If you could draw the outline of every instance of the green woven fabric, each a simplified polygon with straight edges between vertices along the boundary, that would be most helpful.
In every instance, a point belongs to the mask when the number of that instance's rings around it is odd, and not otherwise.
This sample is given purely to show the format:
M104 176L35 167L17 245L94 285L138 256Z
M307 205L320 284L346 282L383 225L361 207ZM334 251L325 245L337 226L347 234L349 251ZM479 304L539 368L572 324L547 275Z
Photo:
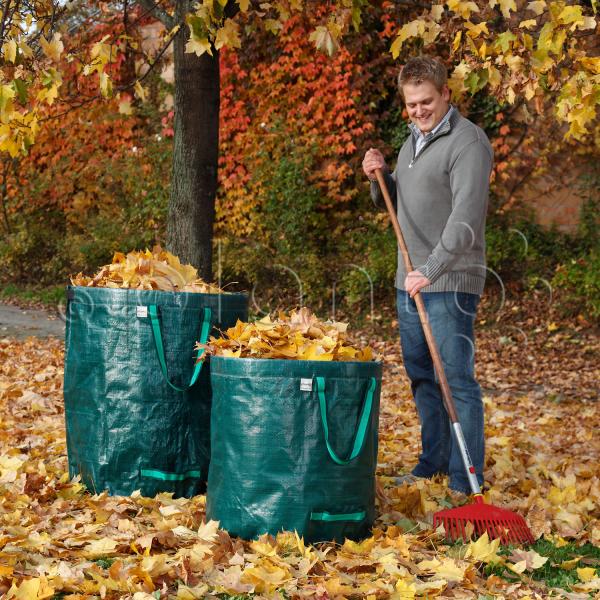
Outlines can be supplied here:
M381 366L378 362L334 362L252 359L213 357L211 361L211 385L214 393L211 420L211 457L207 495L207 518L216 520L232 534L249 540L265 533L275 534L282 530L295 530L309 542L331 540L358 539L368 536L375 517L375 483Z
M247 297L242 294L219 295L98 288L68 287L64 392L66 430L70 476L81 474L83 482L92 493L107 490L112 494L128 495L139 488L146 497L165 491L180 496L192 496L205 491L210 453L210 411L211 393L208 361L192 386L197 352L193 347L200 338L205 318L210 318L214 333L247 318ZM166 380L152 330L150 306L155 306L164 356L164 365L170 384Z

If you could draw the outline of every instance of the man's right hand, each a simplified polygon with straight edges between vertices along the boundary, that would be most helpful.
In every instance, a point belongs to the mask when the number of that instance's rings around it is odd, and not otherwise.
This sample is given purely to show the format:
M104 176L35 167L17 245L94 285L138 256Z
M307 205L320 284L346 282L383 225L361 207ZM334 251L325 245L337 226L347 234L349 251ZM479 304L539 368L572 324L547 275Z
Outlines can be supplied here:
M384 157L378 149L371 148L366 153L362 163L363 170L370 181L376 181L375 170L378 168L384 170L386 165Z

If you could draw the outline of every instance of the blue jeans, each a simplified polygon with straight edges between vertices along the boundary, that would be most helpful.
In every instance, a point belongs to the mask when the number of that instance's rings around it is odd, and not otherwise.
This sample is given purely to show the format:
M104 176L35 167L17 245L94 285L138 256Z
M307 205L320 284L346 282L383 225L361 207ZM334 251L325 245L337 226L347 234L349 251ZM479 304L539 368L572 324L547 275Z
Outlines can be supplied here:
M470 488L458 445L452 434L448 415L445 409L431 358L414 300L404 290L397 290L397 310L404 365L409 378L421 425L422 454L412 472L415 476L428 478L438 473L449 474L449 487L453 490L470 493ZM466 442L480 485L483 485L484 448L484 413L480 387L474 376L474 323L479 296L474 294L458 292L421 292L429 320L442 360Z

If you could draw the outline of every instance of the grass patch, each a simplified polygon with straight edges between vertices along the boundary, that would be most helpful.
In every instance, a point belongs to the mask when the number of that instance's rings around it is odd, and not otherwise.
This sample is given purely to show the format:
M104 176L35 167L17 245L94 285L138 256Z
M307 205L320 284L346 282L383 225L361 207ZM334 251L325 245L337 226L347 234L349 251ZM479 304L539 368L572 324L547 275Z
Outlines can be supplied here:
M105 570L109 569L113 564L116 560L114 558L106 557L102 557L97 559L96 559L92 562L94 562L101 568Z
M4 284L0 289L0 299L8 302L21 303L30 303L41 304L48 308L54 308L61 302L65 302L65 285L57 285L45 287L16 285L12 283Z
M589 543L579 546L572 543L568 543L559 547L548 540L541 539L528 548L549 559L543 566L532 571L528 571L521 576L510 570L503 564L498 563L486 565L483 572L487 576L495 575L511 582L518 581L521 577L526 576L538 581L542 581L550 588L558 587L569 591L579 580L576 568L591 567L596 569L596 575L600 574L600 547L596 547ZM512 546L502 546L498 554L508 557L518 547ZM561 564L577 560L567 567L561 567Z

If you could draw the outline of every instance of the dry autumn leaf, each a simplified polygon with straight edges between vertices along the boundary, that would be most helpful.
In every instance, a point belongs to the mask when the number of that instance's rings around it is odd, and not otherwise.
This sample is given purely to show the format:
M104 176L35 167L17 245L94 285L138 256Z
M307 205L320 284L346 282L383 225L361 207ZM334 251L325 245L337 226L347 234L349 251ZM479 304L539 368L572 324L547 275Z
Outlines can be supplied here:
M522 573L526 570L534 570L540 568L548 561L548 557L541 556L534 550L524 551L526 550L515 550L508 559L515 564L509 565L509 568L518 573Z
M149 290L173 291L212 294L221 294L226 293L217 286L205 282L198 277L197 269L190 265L182 265L178 257L164 250L159 246L155 246L152 251L133 251L126 254L119 252L115 253L111 264L103 266L93 277L86 276L81 273L71 277L71 283L76 286L118 288Z

